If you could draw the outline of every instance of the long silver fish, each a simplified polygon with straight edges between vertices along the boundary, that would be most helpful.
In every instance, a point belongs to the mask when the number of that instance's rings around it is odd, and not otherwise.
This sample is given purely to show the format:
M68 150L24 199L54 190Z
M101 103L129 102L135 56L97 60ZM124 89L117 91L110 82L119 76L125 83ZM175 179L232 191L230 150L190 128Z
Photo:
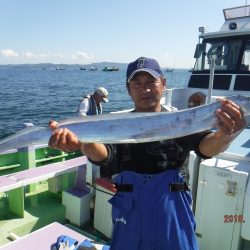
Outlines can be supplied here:
M126 113L106 114L99 116L90 116L83 118L68 119L58 123L58 128L67 128L76 134L76 135L81 141L91 143L91 142L106 143L138 143L155 141L180 137L214 128L216 126L217 120L215 112L220 106L220 102L217 101L213 103L197 107L173 112L158 112L140 113L134 112ZM33 126L21 130L15 134L0 141L0 152L2 152L10 149L14 149L26 146L33 145L47 144L52 133L51 129L42 127L37 127ZM246 118L250 118L250 97L238 96L234 96L227 98L241 106Z

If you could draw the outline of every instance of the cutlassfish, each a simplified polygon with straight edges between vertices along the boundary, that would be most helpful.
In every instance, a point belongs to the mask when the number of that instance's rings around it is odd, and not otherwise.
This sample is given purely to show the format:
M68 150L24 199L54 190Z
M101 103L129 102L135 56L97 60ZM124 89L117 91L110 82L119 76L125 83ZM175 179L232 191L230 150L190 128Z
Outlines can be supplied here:
M210 104L173 112L150 112L141 113L135 112L108 114L69 119L62 121L58 123L58 128L67 128L73 132L83 142L92 143L90 142L105 143L138 143L155 141L175 138L180 137L210 129L215 128L217 122L217 118L215 112L220 106L220 102L217 101ZM11 149L15 149L27 146L32 146L48 144L49 139L53 132L50 128L32 126L19 131L15 134L5 138L0 141L0 152ZM232 96L228 98L240 106L244 113L248 125L250 120L250 97L239 96Z

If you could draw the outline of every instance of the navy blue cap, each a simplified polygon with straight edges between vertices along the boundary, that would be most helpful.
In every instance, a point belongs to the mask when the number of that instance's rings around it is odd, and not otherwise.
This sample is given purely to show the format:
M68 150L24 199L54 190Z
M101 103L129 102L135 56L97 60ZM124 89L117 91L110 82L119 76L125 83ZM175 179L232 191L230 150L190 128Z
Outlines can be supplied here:
M141 57L130 63L127 68L127 82L130 81L137 72L142 72L142 71L150 73L153 77L157 78L161 76L163 76L163 74L157 61L154 59L143 57Z

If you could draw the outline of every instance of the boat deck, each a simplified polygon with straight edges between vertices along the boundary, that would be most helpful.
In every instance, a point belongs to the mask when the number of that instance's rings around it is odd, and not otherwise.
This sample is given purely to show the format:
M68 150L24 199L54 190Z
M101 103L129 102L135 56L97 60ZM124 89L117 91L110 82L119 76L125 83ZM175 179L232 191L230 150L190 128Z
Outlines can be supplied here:
M235 138L235 139L233 142L225 152L221 154L221 155L230 160L234 160L245 161L250 162L250 140L249 135L250 131L250 127L249 127L245 129Z
M21 237L32 232L49 224L54 222L58 222L62 224L69 224L69 221L65 217L65 207L62 205L61 194L55 194L48 191L48 181L44 181L38 184L37 191L29 192L26 191L25 200L25 211L24 218L20 218L9 211L9 205L5 194L1 192L0 203L0 247L12 241L8 235L13 234ZM97 242L105 243L108 239L104 237L98 232L93 228L92 221L88 225L84 225L83 227L77 228L72 225L72 227L82 233L86 236L93 239Z

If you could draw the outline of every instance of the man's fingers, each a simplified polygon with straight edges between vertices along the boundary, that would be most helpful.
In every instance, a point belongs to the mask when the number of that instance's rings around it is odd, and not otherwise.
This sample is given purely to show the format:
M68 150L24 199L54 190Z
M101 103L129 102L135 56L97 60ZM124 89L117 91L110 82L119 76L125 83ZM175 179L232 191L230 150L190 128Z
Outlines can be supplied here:
M49 125L50 128L53 129L57 128L57 124L59 123L53 120L50 120L48 125Z
M58 138L58 145L63 146L65 146L67 144L66 137L67 133L69 132L68 129L62 129L59 137Z
M225 134L226 135L231 135L243 129L246 123L244 116L244 114L240 107L236 104L228 100L223 99L222 101L221 99L221 108L217 110L217 114L219 119L219 127Z
M62 132L62 129L58 129L60 130L56 130L50 138L49 141L49 146L53 147L51 148L56 148L58 147L58 143Z
M50 147L59 149L67 152L76 151L80 150L80 144L78 139L71 131L66 128L62 129L59 129L55 130L49 141L49 145Z

